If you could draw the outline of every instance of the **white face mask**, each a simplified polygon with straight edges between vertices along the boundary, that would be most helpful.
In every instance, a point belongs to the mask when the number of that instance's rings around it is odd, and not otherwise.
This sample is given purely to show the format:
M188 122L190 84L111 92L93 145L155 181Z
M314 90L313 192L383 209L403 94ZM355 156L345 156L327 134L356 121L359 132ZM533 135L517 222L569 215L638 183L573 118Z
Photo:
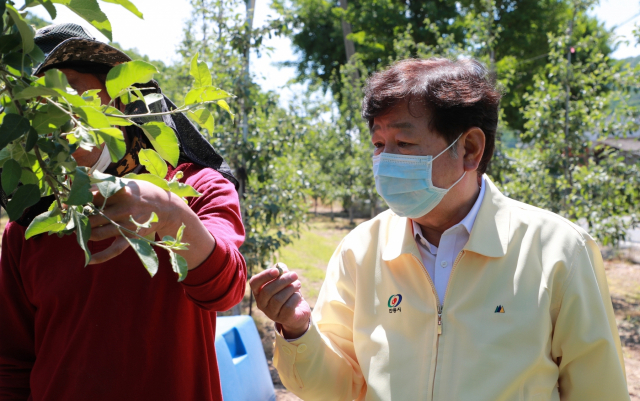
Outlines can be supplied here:
M424 216L436 207L450 189L460 182L465 175L466 171L451 187L443 189L435 187L432 182L432 168L433 160L440 156L453 146L458 141L460 135L452 144L436 156L413 156L383 153L373 156L373 169L377 191L397 215L414 219Z
M89 174L91 174L95 171L102 173L105 171L111 162L111 156L107 146L105 145L103 149L97 162L89 169Z

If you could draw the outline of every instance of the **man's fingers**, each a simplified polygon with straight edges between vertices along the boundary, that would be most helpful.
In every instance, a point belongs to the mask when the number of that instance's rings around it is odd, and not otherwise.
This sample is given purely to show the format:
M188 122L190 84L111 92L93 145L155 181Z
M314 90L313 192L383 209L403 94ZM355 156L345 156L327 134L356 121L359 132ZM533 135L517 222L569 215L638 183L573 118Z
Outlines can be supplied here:
M298 275L294 272L288 272L279 277L272 281L264 285L260 291L260 296L266 300L265 304L276 294L282 290L287 286L298 280Z
M267 305L267 309L275 316L279 316L281 311L282 307L293 294L301 289L301 285L300 281L296 280L295 282L287 286L283 289L270 298Z
M117 237L111 245L105 250L95 254L93 254L89 264L99 264L107 261L119 255L126 250L129 246L128 241L123 237Z
M254 294L257 298L259 292L263 285L274 279L278 276L278 270L274 268L270 268L253 276L250 280L249 284Z

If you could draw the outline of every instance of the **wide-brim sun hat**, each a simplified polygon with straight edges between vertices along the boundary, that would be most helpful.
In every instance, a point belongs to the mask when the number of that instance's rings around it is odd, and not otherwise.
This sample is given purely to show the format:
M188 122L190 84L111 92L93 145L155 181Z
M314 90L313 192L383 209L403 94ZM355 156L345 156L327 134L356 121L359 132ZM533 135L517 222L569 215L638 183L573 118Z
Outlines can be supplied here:
M114 47L93 38L82 26L71 23L64 23L45 27L38 30L34 38L34 43L45 53L45 60L35 68L34 75L40 74L51 68L78 67L91 67L95 71L97 66L102 66L105 72L116 65L132 60L125 53Z

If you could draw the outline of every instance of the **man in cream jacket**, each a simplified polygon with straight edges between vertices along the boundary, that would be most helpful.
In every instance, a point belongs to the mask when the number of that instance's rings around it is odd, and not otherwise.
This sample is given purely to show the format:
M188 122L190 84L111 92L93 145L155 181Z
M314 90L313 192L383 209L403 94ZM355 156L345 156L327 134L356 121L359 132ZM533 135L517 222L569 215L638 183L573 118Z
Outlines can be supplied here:
M404 60L370 78L363 102L363 117L368 120L375 151L372 162L378 192L391 208L358 227L344 238L329 263L326 278L313 313L301 294L301 286L296 273L269 269L253 277L250 283L259 308L275 321L278 330L274 363L285 386L304 400L495 401L629 401L621 348L600 252L594 240L583 229L552 213L506 198L484 173L493 154L500 96L487 76L487 70L475 60Z

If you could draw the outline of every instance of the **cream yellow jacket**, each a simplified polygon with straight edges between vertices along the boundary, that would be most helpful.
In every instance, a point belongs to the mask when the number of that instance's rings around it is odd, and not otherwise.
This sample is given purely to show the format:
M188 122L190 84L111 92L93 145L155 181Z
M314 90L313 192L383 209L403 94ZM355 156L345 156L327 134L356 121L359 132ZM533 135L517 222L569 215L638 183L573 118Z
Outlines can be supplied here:
M594 240L582 229L557 215L507 198L486 177L487 189L468 243L456 258L440 314L435 288L422 263L409 220L388 211L359 226L345 237L330 261L326 277L313 313L311 329L301 338L291 343L277 335L274 362L285 386L304 400L485 401L616 401L629 400L620 343L600 252Z

